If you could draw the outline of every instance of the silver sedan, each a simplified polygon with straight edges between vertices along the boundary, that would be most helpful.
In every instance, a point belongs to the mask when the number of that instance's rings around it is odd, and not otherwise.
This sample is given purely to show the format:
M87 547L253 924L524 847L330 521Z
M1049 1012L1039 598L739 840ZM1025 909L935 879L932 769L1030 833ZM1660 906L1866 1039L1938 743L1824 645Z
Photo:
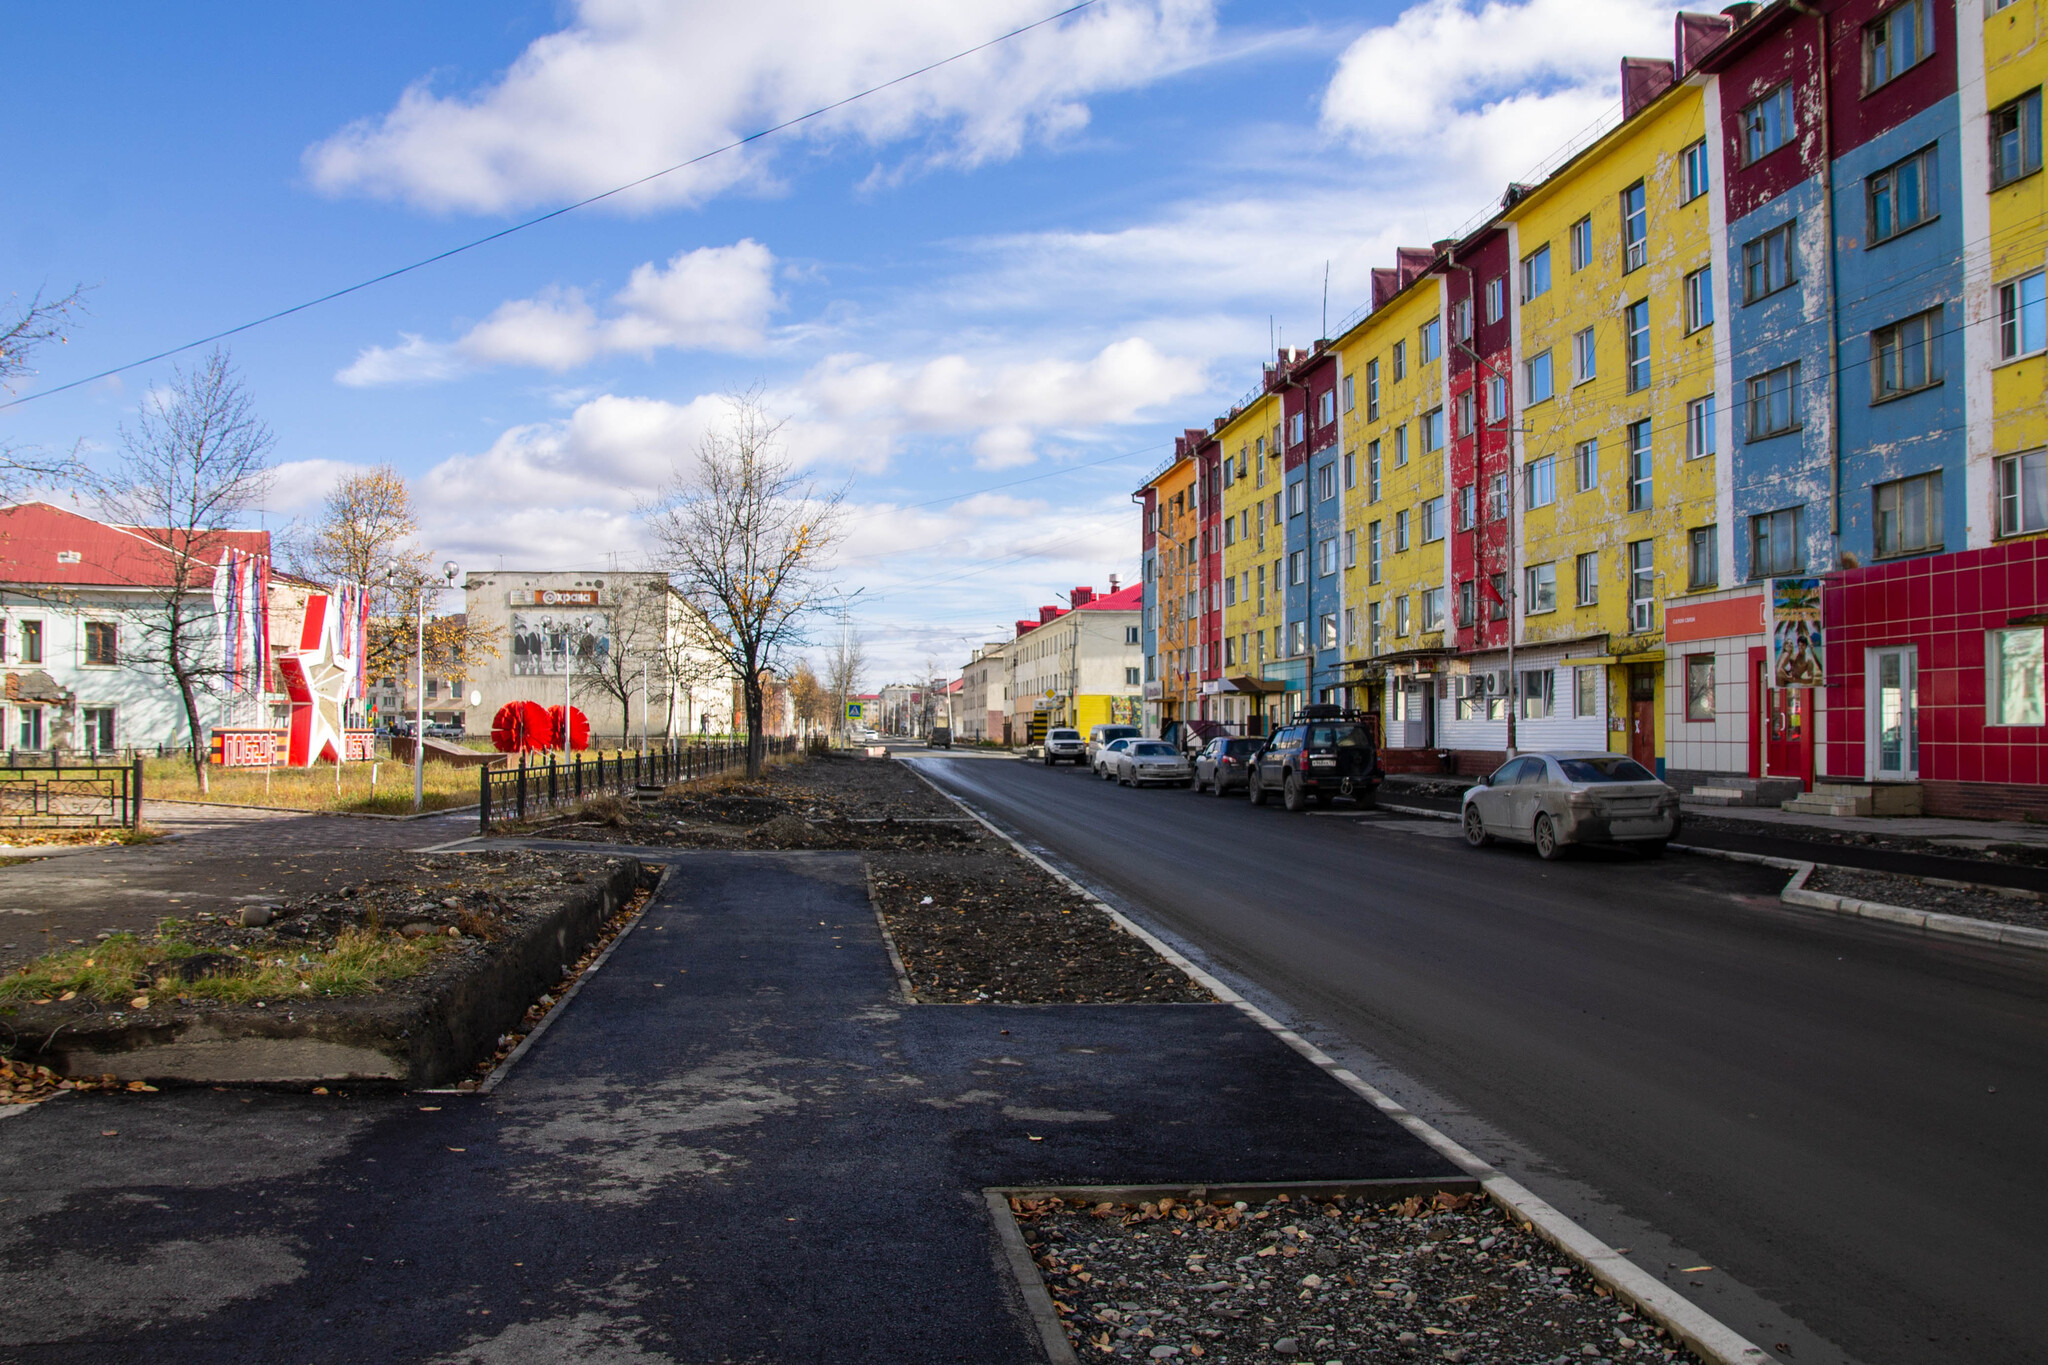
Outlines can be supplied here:
M1171 744L1156 740L1142 740L1131 743L1115 756L1115 773L1119 785L1142 786L1147 783L1160 782L1186 786L1192 781L1192 766L1189 758Z
M1468 845L1478 849L1497 837L1533 843L1542 859L1555 859L1568 844L1628 845L1651 855L1660 854L1679 829L1679 793L1626 755L1598 752L1518 755L1464 794L1462 806L1463 828Z
M1092 763L1094 772L1104 780L1109 780L1116 776L1113 765L1117 756L1130 745L1142 741L1135 737L1120 737L1098 747Z

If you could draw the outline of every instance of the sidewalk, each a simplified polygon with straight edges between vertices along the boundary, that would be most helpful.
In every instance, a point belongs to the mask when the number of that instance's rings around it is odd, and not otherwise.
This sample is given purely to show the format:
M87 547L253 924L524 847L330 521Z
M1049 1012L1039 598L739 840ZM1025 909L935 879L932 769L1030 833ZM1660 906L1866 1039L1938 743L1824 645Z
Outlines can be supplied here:
M1044 1357L1002 1270L980 1189L1003 1185L1432 1177L1456 1174L1440 1156L1230 1005L903 1006L855 853L683 853L660 899L493 1095L257 1096L197 1090L142 1097L70 1096L0 1126L0 1180L18 1199L1 1223L0 1349L25 1362L95 1356L164 1362L258 1359L470 1362L734 1360L1031 1362Z

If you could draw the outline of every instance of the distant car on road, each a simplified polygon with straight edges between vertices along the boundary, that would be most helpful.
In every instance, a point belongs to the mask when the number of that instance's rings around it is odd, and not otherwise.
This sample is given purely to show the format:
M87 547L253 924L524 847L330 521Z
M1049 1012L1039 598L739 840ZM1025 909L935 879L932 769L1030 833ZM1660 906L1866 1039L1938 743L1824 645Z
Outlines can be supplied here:
M936 726L929 733L927 737L927 747L950 749L952 742L952 733L949 727Z
M1090 768L1100 771L1100 753L1112 741L1119 739L1131 739L1143 736L1141 729L1135 725L1103 724L1091 727L1087 744L1087 757Z
M1192 766L1188 758L1173 745L1159 740L1140 739L1127 745L1114 759L1118 785L1138 787L1153 782L1163 782L1186 787L1192 779Z
M455 739L459 740L464 737L465 732L462 726L450 723L429 723L426 728L426 736L430 738Z
M1078 730L1068 727L1048 729L1044 744L1044 762L1048 767L1060 762L1072 762L1078 766L1086 763L1086 745Z
M1651 856L1661 854L1680 828L1679 793L1629 756L1603 752L1519 754L1466 792L1462 801L1462 820L1467 843L1476 849L1499 837L1532 843L1542 859L1555 859L1571 844L1603 844L1633 847Z
M1113 765L1116 757L1130 745L1141 741L1139 736L1125 736L1112 739L1096 750L1091 761L1091 769L1097 776L1110 781L1116 775Z
M1263 805L1277 791L1289 812L1301 812L1311 800L1323 807L1341 795L1371 806L1383 776L1379 765L1373 724L1364 713L1317 705L1304 708L1295 721L1277 731L1253 761L1247 784L1248 798L1253 805Z
M1217 737L1209 742L1194 759L1193 788L1198 793L1206 788L1219 797L1247 783L1252 763L1264 745L1264 739L1248 737Z

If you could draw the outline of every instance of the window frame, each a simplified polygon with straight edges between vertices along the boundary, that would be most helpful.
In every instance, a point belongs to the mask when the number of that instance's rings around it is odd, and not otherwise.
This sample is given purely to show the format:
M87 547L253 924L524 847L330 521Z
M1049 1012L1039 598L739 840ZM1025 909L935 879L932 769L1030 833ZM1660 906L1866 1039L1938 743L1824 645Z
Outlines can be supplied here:
M1898 400L1943 384L1939 326L1944 310L1938 306L1895 321L1872 331L1869 336L1871 400L1872 405ZM1920 356L1920 382L1909 385L1904 383L1906 366L1913 344L1909 337L1916 329L1919 334L1917 345Z
M1593 261L1594 249L1592 218L1591 214L1587 214L1574 222L1568 231L1570 267L1574 274L1590 267Z
M1574 476L1577 492L1583 493L1596 490L1599 485L1599 440L1595 437L1576 443L1573 450Z
M1862 35L1862 62L1863 94L1867 96L1886 86L1927 60L1935 52L1936 40L1930 0L1902 0L1863 25ZM1912 17L1910 31L1915 45L1913 58L1904 65L1892 65L1888 55L1895 50L1896 31L1892 21L1910 10ZM1886 71L1880 75L1878 67L1879 47L1887 54Z
M1778 437L1802 429L1799 370L1801 362L1793 361L1745 379L1745 441L1750 442ZM1777 426L1759 426L1756 419L1760 410L1768 416L1772 395L1771 382L1783 376L1787 422Z
M1597 551L1580 552L1575 556L1574 579L1575 595L1574 606L1581 608L1597 606L1599 602L1599 556Z
M1716 719L1716 656L1710 652L1684 655L1685 698L1686 720L1690 723L1713 723ZM1704 695L1702 695L1702 674L1704 681Z
M89 620L84 623L84 635L81 667L114 668L121 666L118 623L104 620ZM107 643L103 649L97 645L102 639ZM94 657L102 652L106 657Z
M2003 728L2039 727L2048 724L2048 681L2044 681L2044 652L2048 652L2048 631L2039 625L1994 628L1985 632L1985 725ZM2031 662L2035 670L2031 718L2011 719L2007 710L2006 639L2024 636L2032 636Z
M2048 352L2048 270L2036 270L1999 284L1996 293L1999 310L1999 364ZM2026 345L2026 325L2031 311L2038 342L2031 346ZM2030 284L2034 285L2034 297L2029 301L2021 292Z
M1744 167L1751 166L1796 141L1799 133L1796 104L1792 97L1793 83L1786 80L1741 109L1739 116ZM1762 137L1773 130L1764 126L1766 109L1777 111L1777 140L1761 146Z
M1574 387L1597 378L1597 333L1594 327L1589 326L1576 332L1573 337Z
M1750 575L1751 580L1802 574L1806 566L1806 552L1804 518L1805 508L1802 504L1750 516ZM1790 560L1780 565L1775 552L1767 560L1758 553L1758 546L1774 542L1782 519L1790 526L1789 545Z
M1688 400L1685 406L1686 438L1686 460L1690 461L1717 455L1717 395L1710 393L1702 397Z
M1866 225L1867 233L1866 250L1895 240L1940 218L1937 142L1927 146L1865 177ZM1898 172L1909 166L1917 168L1918 214L1909 222L1902 222L1897 205ZM1879 205L1887 201L1891 202L1889 230L1880 230Z
M1798 218L1793 218L1766 231L1744 243L1742 247L1744 305L1749 306L1793 287L1801 281L1796 269L1797 260L1796 247ZM1759 265L1762 269L1763 289L1754 288ZM1773 284L1773 265L1782 266L1782 276ZM1774 246L1778 248L1776 256L1771 255Z
M2040 171L2042 164L2041 111L2043 90L2037 87L1989 111L1987 120L1990 160L1990 188L1995 191L2011 185ZM2017 141L2014 153L2018 165L2008 165L2004 155L2004 145L2008 133L2000 125L2009 115L2013 121L2010 133Z
M1558 609L1556 586L1556 561L1547 561L1542 563L1525 566L1524 616L1555 613Z
M1522 283L1521 301L1525 304L1549 292L1551 287L1551 250L1549 242L1545 242L1523 258L1521 263Z
M1870 488L1873 515L1872 538L1873 556L1879 559L1906 558L1943 551L1945 538L1942 470L1936 469L1872 484ZM1907 504L1908 496L1917 492L1920 500L1918 512L1922 522L1922 540L1909 544L1903 538L1903 529L1909 522L1911 511ZM1883 534L1888 522L1895 530L1889 539ZM1887 509L1887 493L1892 505Z
M1688 533L1687 560L1689 592L1710 590L1719 587L1718 546L1718 524L1709 524L1702 527L1691 528Z
M1426 365L1437 359L1441 352L1441 319L1433 318L1424 322L1418 330L1417 364Z
M1713 266L1709 263L1687 274L1683 280L1686 317L1686 335L1690 336L1712 325L1715 321L1713 307L1712 278Z
M1655 496L1655 468L1652 421L1645 417L1625 426L1627 470L1626 490L1628 511L1633 512L1652 510Z
M1546 453L1525 463L1525 511L1552 505L1557 499L1555 468L1556 456Z
M1648 228L1646 182L1639 180L1620 192L1621 238L1623 249L1623 275L1628 274L1647 265L1647 248Z
M2048 531L2048 447L2001 457L1995 462L1994 473L1997 504L1997 534L2000 539ZM2026 525L2029 508L2028 491L2033 491L2032 509L2039 512L2038 524Z
M1624 308L1625 350L1625 379L1627 392L1640 392L1650 387L1653 381L1651 360L1652 350L1650 335L1650 303L1647 297L1629 304Z
M1705 139L1701 138L1683 149L1680 156L1681 204L1689 204L1710 191L1710 167Z

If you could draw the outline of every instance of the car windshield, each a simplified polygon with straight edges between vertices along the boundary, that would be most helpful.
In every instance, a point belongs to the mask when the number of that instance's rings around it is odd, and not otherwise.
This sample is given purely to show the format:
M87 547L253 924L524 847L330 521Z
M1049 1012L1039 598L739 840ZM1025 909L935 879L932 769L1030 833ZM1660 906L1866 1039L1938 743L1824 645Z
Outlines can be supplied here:
M1590 783L1656 781L1654 775L1632 759L1617 755L1587 759L1561 759L1557 761L1567 781Z
M1134 755L1148 757L1176 757L1176 750L1169 745L1155 740L1130 745L1126 751Z
M1100 733L1100 739L1105 742L1135 737L1140 733L1136 727L1105 727Z
M1070 729L1054 729L1048 733L1048 738L1052 740L1072 740L1080 738L1077 730Z

